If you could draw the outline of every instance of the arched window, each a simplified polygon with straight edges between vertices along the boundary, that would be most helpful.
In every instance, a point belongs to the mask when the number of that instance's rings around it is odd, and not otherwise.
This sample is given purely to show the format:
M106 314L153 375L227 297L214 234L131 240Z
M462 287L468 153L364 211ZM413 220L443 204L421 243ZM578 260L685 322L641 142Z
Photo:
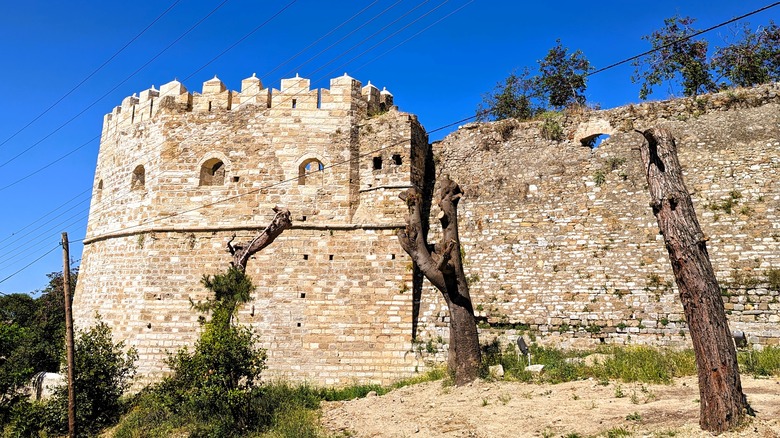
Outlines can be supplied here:
M145 185L145 169L143 165L138 165L134 170L132 174L131 181L131 189L136 190L143 189Z
M102 198L103 185L103 181L101 178L98 183L96 193L96 198L97 202L100 202Z
M317 185L322 183L322 177L324 166L318 159L314 158L305 159L299 166L298 173L298 185Z
M213 158L204 162L201 168L199 186L218 186L224 184L225 176L225 167L223 162L217 158Z

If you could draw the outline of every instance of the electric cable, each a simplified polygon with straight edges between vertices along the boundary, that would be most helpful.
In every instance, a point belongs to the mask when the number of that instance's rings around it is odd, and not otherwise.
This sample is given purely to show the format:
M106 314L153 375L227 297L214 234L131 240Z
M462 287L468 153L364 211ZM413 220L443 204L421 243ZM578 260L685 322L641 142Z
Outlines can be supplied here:
M176 0L148 25L126 43L117 51L62 96L43 111L26 124L0 143L0 148L9 141L14 138L50 111L84 84L113 60L132 44L176 6L182 0Z
M710 31L750 16L768 9L777 6L780 2L775 3L742 15L719 24L679 39L664 46L659 47L617 62L589 73L590 76L618 66L654 52ZM298 179L298 176L269 186L265 188L257 188L245 193L218 200L208 204L188 210L166 217L165 219L183 214L223 202L245 196L249 194L256 193L261 190L273 187L279 184L288 182ZM475 119L477 115L474 115L427 132L433 133L461 123ZM160 219L159 218L152 221L146 221L136 225L125 228L127 229L136 228L140 226ZM396 144L392 144L367 153L371 154L395 145ZM426 28L399 44L404 44L410 39L428 29ZM340 162L327 166L328 169L346 162ZM324 171L326 167L304 174L314 173ZM382 54L392 51L396 46ZM6 277L1 283L11 277ZM372 62L379 57L373 59L368 62ZM22 270L11 275L12 277ZM438 21L430 25L435 25ZM82 241L85 239L79 239Z
M171 43L128 76L117 84L107 92L83 109L78 113L59 126L53 131L20 152L10 158L4 162L0 164L0 168L2 168L34 148L72 122L105 98L157 59L212 15L230 0L223 0L220 4Z

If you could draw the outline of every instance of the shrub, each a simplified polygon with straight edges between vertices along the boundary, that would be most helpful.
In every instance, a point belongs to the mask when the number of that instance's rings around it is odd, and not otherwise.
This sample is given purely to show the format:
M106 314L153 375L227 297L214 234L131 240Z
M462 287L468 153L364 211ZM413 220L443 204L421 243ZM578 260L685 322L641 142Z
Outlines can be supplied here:
M553 112L545 112L540 115L543 122L541 133L546 140L559 141L563 139L563 130L559 122L560 114Z
M78 332L75 341L75 376L76 420L80 435L93 436L105 427L116 423L123 411L120 398L127 389L135 371L134 363L137 357L135 350L131 349L125 354L123 342L114 344L112 340L111 329L99 318L97 324L89 329ZM11 424L5 432L11 436L35 436L66 432L68 421L67 409L68 401L67 386L56 389L53 399L46 403L25 401L16 405L13 411Z
M770 290L776 291L780 291L780 269L773 268L766 271L766 273L768 286Z
M747 351L738 353L738 361L741 372L752 374L758 376L765 376L780 375L780 347L769 346L760 351L756 350Z

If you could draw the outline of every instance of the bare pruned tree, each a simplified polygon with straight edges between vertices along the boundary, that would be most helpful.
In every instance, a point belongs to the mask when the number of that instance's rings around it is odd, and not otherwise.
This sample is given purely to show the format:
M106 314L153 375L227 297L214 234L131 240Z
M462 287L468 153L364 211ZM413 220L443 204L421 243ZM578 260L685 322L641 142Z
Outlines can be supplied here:
M650 205L657 220L666 245L693 343L697 366L700 397L700 425L702 429L716 433L720 433L738 426L747 414L752 415L752 410L742 390L735 348L728 325L718 283L713 270L706 247L706 238L700 228L689 193L685 187L674 138L669 130L652 128L640 133L646 138L640 149L651 197Z
M269 245L285 230L291 227L291 215L288 209L284 208L274 207L273 210L276 214L269 225L254 238L249 242L233 244L232 243L236 236L234 235L227 244L228 250L233 257L232 265L245 272L248 260L253 255Z
M427 232L422 216L424 202L421 193L414 187L401 194L401 199L405 201L409 209L406 228L398 232L399 242L428 280L441 292L450 312L450 333L448 365L457 385L462 385L470 382L477 378L481 361L481 355L475 318L467 281L463 269L457 219L457 205L463 194L459 185L445 176L439 180L439 189L436 195L441 213L439 218L442 226L442 241L434 246L427 243Z

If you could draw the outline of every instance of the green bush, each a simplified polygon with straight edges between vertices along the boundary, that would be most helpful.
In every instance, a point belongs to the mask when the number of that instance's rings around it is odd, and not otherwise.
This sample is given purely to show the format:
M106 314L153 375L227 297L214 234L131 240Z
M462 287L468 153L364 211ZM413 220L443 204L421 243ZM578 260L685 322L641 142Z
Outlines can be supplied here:
M769 346L760 351L756 350L752 350L738 353L738 361L741 372L758 376L765 376L780 375L780 347Z
M600 379L618 379L627 382L670 383L672 378L696 374L695 358L691 350L678 351L670 350L662 350L646 347L637 346L633 347L604 349L609 355L602 364L597 365L592 368L593 376Z
M120 398L127 389L135 371L135 362L137 355L132 348L125 354L123 343L113 344L111 329L98 318L98 323L89 329L78 332L75 341L75 376L76 420L80 436L94 436L102 429L117 422L123 410ZM6 436L35 436L62 433L67 431L68 418L67 413L68 398L67 387L56 388L53 399L46 403L24 401L17 404L12 411L11 423L4 432Z
M563 139L563 129L559 120L562 117L557 113L548 111L541 114L540 117L543 122L541 133L546 140L559 141Z

